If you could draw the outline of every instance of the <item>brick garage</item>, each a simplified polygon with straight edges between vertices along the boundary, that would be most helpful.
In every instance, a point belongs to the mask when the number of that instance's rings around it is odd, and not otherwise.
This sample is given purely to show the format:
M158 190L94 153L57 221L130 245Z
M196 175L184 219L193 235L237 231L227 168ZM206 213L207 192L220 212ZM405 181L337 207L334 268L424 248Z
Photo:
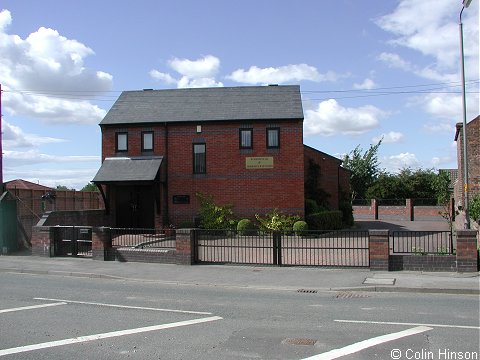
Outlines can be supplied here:
M331 207L337 210L340 188L348 189L348 174L341 166L341 161L303 144L303 112L299 86L264 86L256 87L131 91L123 93L100 124L102 131L102 166L93 182L101 186L107 209L117 227L159 227L171 224L194 223L199 207L196 193L211 195L217 204L232 204L236 216L253 218L256 213L265 213L277 208L284 213L304 215L305 162L307 158L319 163L322 170L320 185L328 194ZM148 159L153 159L148 166Z

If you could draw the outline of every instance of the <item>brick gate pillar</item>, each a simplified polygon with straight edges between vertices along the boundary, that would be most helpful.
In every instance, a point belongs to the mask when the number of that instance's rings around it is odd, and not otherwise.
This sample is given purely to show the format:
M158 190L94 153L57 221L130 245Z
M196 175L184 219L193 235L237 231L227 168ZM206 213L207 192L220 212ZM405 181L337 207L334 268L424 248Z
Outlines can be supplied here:
M31 247L32 255L48 257L54 256L53 251L53 238L54 240L53 228L48 226L33 226L32 228Z
M369 250L370 270L378 270L389 271L389 230L369 230Z
M456 230L457 240L456 254L457 272L478 272L478 265L477 240L476 238L477 234L477 230Z
M102 260L106 261L111 259L112 240L111 239L110 228L106 227L97 227L92 229L92 258L95 260Z
M194 264L195 260L195 229L176 229L176 265L190 265Z
M413 199L406 199L406 218L410 221L414 221L414 203Z
M373 208L374 220L378 220L379 219L378 208L378 203L377 199L372 199L371 202L371 207Z

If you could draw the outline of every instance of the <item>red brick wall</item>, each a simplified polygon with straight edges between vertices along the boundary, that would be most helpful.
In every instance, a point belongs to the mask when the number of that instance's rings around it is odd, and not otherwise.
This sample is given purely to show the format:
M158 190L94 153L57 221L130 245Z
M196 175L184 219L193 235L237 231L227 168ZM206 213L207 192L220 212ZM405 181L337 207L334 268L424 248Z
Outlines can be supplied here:
M195 194L199 192L212 195L216 204L233 204L235 213L239 216L252 218L255 213L264 213L276 208L284 212L303 215L304 211L303 147L302 122L282 122L278 124L280 128L280 149L266 149L266 123L248 124L237 123L219 124L215 123L202 125L202 132L197 134L195 125L174 125L169 127L168 166L169 213L172 222L177 223L181 221L190 220L197 214L198 204ZM203 139L206 144L206 167L207 171L205 175L192 175L192 143L194 139ZM273 157L273 169L246 169L246 157ZM239 131L240 127L253 127L253 149L245 150L239 149ZM172 195L190 195L190 204L186 205L172 204Z
M327 192L330 196L328 199L331 209L338 209L339 205L339 201L340 191L347 191L349 184L349 172L341 167L341 160L335 158L329 155L309 147L305 146L304 166L305 168L305 177L308 177L308 171L309 161L311 160L320 166L320 176L318 180L319 188Z
M478 116L467 124L467 145L468 161L469 183L469 195L470 199L476 194L480 193L480 116ZM458 180L455 186L455 199L457 205L463 205L464 197L464 182L463 137L463 127L461 123L457 125L457 130L459 135L457 139L457 153L458 175Z
M197 123L169 124L166 130L163 125L147 127L137 126L117 128L102 127L102 158L117 156L135 156L144 155L141 151L141 131L154 131L155 135L153 155L165 156L164 164L168 179L168 194L162 193L162 202L168 195L168 204L169 222L177 225L184 221L193 221L198 212L198 202L195 194L199 192L212 196L218 205L229 204L234 205L234 211L238 216L253 218L255 213L264 213L276 208L285 213L304 215L304 165L303 128L302 121L278 121L274 122L214 122L201 124L201 132L197 134ZM193 174L193 155L192 144L202 141L206 143L206 174ZM273 157L273 169L246 169L246 157ZM266 127L280 127L280 149L266 149ZM253 128L253 149L239 149L239 128ZM128 153L115 153L115 131L128 131ZM173 195L189 195L190 204L173 204Z

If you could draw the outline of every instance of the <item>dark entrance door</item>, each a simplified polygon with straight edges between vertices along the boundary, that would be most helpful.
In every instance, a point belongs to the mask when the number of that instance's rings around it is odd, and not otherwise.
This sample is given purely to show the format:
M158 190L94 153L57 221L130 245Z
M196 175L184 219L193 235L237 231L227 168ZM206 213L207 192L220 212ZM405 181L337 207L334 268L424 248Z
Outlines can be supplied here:
M149 185L131 185L127 186L117 186L116 191L116 227L133 228L154 228L154 198L153 187Z

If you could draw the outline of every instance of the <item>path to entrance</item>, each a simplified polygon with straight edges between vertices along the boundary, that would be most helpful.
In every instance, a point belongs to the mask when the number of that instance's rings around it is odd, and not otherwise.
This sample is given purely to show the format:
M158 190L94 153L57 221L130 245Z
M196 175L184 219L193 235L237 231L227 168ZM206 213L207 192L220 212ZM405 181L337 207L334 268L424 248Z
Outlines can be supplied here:
M355 225L362 229L370 230L371 229L384 229L398 231L449 231L449 225L447 221L409 221L387 220L356 220Z

